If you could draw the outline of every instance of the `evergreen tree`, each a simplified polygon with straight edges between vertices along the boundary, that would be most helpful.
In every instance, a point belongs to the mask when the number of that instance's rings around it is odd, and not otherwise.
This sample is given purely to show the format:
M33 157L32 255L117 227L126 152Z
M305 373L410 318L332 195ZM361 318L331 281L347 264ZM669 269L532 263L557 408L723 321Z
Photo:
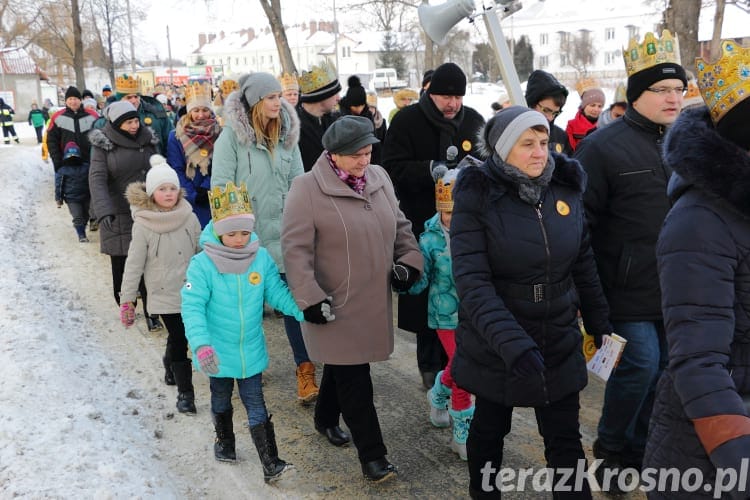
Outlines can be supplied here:
M534 56L533 49L527 37L524 34L515 44L513 54L514 64L520 81L525 81L534 69L533 62Z
M380 55L378 59L378 66L381 68L394 68L396 71L399 78L404 78L406 75L406 63L401 48L398 44L396 38L390 29L386 31L383 37L383 42Z

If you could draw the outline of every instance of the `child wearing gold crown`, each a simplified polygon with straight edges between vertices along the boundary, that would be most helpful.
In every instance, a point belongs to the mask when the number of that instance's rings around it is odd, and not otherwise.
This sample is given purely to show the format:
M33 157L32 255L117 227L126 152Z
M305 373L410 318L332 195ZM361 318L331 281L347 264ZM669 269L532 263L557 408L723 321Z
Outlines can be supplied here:
M452 190L461 167L447 170L438 166L431 172L436 180L435 192L437 213L425 222L425 231L420 235L419 244L424 260L424 271L417 282L408 290L409 294L417 295L428 288L428 327L435 329L448 358L445 368L436 375L434 384L427 394L427 398L430 405L430 422L436 427L450 427L452 419L452 435L451 448L463 460L467 460L466 441L474 409L470 394L456 385L451 375L451 365L456 346L455 341L455 331L458 321L458 296L452 272L452 262L450 252L450 225L453 208ZM461 166L472 163L472 157L466 157Z
M191 364L187 355L188 347L181 311L180 290L184 282L186 270L191 257L200 250L198 244L201 229L198 221L179 186L178 176L161 155L155 154L150 157L151 167L147 173L145 182L139 181L129 184L124 194L130 204L133 220L132 236L125 265L120 295L121 322L128 328L134 323L136 295L142 275L147 289L151 314L159 314L168 332L166 348L163 360L165 371L164 381L168 385L177 385L178 395L176 406L180 413L196 414Z
M255 220L245 183L238 188L230 181L224 189L216 185L208 194L213 218L203 230L200 241L203 252L193 257L187 271L187 280L182 290L182 310L187 336L193 350L195 366L210 377L211 407L216 433L214 448L215 458L220 461L236 462L235 441L232 419L233 410L231 401L234 384L236 379L241 400L247 412L251 435L261 461L266 482L276 480L293 466L278 457L274 428L264 402L262 387L262 372L268 367L268 356L262 324L264 302L300 321L304 319L287 286L280 278L277 266L254 232Z

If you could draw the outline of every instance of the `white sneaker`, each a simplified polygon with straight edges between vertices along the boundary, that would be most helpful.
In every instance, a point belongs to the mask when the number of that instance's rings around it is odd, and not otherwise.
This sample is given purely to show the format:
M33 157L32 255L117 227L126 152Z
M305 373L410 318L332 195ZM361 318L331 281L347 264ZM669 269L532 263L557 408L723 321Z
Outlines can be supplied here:
M430 404L430 420L433 426L440 428L445 428L451 426L449 411L448 413L447 405L443 408L436 407L433 403L434 400L433 395L433 389L430 389L427 393L427 397Z

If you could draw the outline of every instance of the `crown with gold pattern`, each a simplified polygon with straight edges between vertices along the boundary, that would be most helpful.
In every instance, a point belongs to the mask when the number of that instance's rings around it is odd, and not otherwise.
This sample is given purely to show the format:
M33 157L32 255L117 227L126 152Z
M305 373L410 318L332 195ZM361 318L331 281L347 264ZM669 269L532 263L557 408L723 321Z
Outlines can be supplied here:
M212 101L211 100L211 87L209 83L192 82L186 85L184 91L187 111L189 111L196 107L200 107L211 108Z
M596 88L601 88L595 79L589 77L585 77L580 79L576 83L576 89L580 97L582 97L584 93L588 90Z
M733 107L750 96L750 49L745 49L733 41L725 40L721 44L722 52L721 58L715 64L710 64L701 58L696 59L698 86L705 102L708 107L714 124L718 123Z
M453 168L455 169L450 169L436 181L435 188L436 210L442 212L452 212L454 204L452 193L460 168Z
M614 93L613 103L627 103L627 88L624 83L620 82L617 86Z
M647 32L642 43L638 43L637 37L631 38L628 47L623 49L623 56L628 77L643 70L654 66L658 64L669 63L680 64L679 45L677 39L672 35L670 31L665 29L662 33L661 38L657 38L652 32Z
M320 65L311 67L309 71L304 71L298 78L299 86L301 94L311 94L329 85L338 79L335 66L331 63L324 61Z
M212 219L215 223L231 216L253 214L252 206L245 183L242 183L238 188L232 181L228 182L223 190L220 186L214 186L208 193Z
M141 87L141 82L138 77L131 75L124 74L117 77L115 81L115 91L120 97L135 94L140 95L142 90Z
M296 74L284 73L278 78L282 88L282 91L291 90L299 90L300 86Z
M233 92L240 89L239 84L236 80L230 79L223 79L221 83L221 88L222 94L225 99Z

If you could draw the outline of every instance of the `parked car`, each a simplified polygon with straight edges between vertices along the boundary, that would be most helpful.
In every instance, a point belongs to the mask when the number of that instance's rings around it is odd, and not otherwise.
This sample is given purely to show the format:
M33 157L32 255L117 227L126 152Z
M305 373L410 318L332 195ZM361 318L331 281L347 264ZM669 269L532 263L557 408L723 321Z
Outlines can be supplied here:
M398 78L397 71L393 68L380 68L373 71L368 82L369 89L376 92L389 89L394 90L407 87L408 83L404 80Z

